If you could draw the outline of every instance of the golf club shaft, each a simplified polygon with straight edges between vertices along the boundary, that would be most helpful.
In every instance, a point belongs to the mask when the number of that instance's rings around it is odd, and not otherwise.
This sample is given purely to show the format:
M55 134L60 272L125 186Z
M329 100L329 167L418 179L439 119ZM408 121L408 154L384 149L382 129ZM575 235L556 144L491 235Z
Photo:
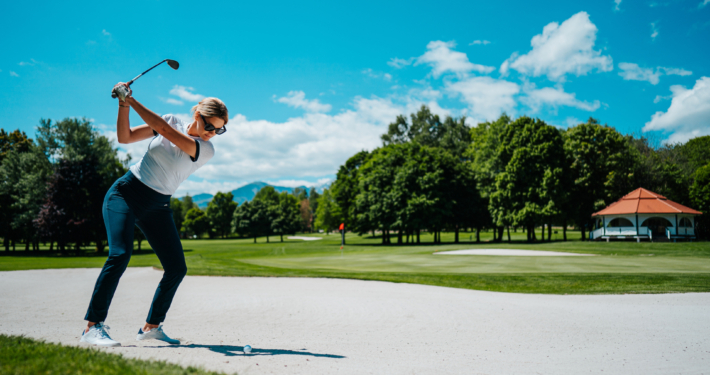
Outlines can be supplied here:
M137 76L128 82L127 83L129 86L136 80L146 73L153 69L159 65L167 61L167 59L165 59L142 73Z

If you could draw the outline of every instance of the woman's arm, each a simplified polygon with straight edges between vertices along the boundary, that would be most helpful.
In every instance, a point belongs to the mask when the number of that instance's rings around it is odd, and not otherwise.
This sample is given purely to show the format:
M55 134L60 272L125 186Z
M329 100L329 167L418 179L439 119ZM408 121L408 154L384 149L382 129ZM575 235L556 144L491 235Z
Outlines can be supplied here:
M195 140L171 127L164 119L141 104L131 96L127 96L126 101L146 123L151 128L160 134L179 148L184 152L194 158L196 156L197 148Z
M130 106L126 102L119 100L119 108L117 122L117 139L120 144L127 144L137 142L152 137L153 133L149 126L145 125L141 125L133 128L130 127L129 116ZM120 83L116 85L127 85L124 83ZM129 87L129 96L131 91Z

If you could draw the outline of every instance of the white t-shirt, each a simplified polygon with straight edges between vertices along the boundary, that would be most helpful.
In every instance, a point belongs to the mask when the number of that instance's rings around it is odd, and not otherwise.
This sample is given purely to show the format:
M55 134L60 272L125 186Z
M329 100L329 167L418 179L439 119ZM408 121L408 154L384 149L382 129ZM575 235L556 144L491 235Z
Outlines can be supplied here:
M143 183L159 193L172 196L181 183L199 168L210 160L215 154L214 147L211 142L202 140L201 138L188 135L187 130L189 124L170 114L161 116L171 127L195 140L197 148L196 155L194 159L161 135L154 132L156 136L151 139L148 150L139 162L130 167L130 171Z

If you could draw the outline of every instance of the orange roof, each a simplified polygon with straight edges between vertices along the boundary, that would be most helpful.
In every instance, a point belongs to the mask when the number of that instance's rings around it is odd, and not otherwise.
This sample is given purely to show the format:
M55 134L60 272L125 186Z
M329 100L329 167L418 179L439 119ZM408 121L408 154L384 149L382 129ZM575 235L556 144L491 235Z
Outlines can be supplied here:
M643 188L639 188L626 195L616 202L611 204L604 209L591 215L594 216L643 213L664 214L680 214L678 213L699 215L703 213L693 209L672 201L661 195L652 192Z

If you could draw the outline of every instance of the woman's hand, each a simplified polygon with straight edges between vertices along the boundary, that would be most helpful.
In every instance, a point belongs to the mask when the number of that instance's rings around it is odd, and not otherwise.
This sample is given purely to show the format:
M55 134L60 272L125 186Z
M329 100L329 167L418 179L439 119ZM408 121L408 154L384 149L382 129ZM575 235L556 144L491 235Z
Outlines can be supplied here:
M120 102L126 102L127 98L133 97L132 96L132 91L130 87L127 83L122 82L118 82L115 86L114 85L113 92L117 93ZM124 86L120 89L118 90L116 89L121 86Z

